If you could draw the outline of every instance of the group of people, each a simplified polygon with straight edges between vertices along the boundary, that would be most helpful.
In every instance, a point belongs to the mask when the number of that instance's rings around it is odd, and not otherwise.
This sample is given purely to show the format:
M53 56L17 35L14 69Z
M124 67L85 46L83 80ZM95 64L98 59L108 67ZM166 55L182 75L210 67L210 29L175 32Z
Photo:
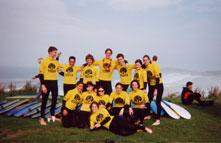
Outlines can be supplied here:
M157 112L154 116L155 122L151 125L155 126L160 125L161 101L164 89L162 80L162 76L159 64L157 64L157 56L153 56L152 61L148 55L143 55L143 60L137 59L134 64L131 64L125 59L123 54L117 54L116 59L118 60L113 60L111 57L113 53L109 48L105 50L105 57L100 60L95 60L92 54L86 55L85 59L86 63L80 66L75 66L76 58L70 55L68 64L59 64L59 58L62 53L57 53L57 48L52 46L48 49L49 56L40 62L40 70L38 76L40 80L42 92L42 99L40 125L47 125L45 118L45 110L50 91L52 95L51 114L50 120L61 120L63 127L72 127L85 128L87 125L93 131L102 127L106 128L115 133L124 136L132 134L136 132L143 131L150 133L152 133L152 129L143 126L144 119L150 119L150 103L156 95ZM64 77L63 86L64 94L61 119L56 118L54 115L55 108L57 101L58 92L57 73ZM115 91L112 91L112 77L114 69L118 71L120 76L120 81L115 86ZM77 72L81 72L80 80L77 81ZM130 86L132 90L128 93L128 89ZM146 93L146 89L148 86L148 93ZM134 73L132 76L132 71L134 68Z

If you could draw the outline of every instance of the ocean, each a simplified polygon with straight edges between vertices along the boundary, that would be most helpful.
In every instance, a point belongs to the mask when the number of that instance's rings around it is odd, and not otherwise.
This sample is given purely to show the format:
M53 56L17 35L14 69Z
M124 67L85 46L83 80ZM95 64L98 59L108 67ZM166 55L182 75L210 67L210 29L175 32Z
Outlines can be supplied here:
M175 93L179 95L181 92L187 81L192 81L194 84L193 89L200 88L208 93L208 90L212 87L217 86L221 88L221 71L195 71L187 70L172 68L163 68L161 69L162 73L162 77L164 85L164 96L167 96L169 92L170 93ZM38 79L34 80L32 80L32 76L37 75L38 73L38 68L33 68L15 67L1 67L0 70L0 83L4 84L7 90L8 85L11 81L14 85L16 85L17 90L23 87L26 82L26 81L30 81L33 85L35 85L39 86L39 81ZM63 77L59 75L58 76L59 95L63 95ZM119 75L117 71L114 71L112 85L114 90L114 86L119 80ZM78 80L80 75L78 72Z

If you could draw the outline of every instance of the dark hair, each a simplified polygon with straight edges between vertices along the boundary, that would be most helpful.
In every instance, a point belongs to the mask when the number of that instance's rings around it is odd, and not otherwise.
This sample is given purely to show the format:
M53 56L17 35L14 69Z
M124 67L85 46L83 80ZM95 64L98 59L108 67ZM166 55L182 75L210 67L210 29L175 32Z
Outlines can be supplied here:
M140 85L138 80L134 80L130 83L131 89L132 87L133 82L136 82L138 85L138 90L140 87Z
M152 57L154 58L151 60L156 61L157 61L158 57L156 55Z
M69 60L74 59L75 62L76 60L77 59L73 56L70 56L69 59Z
M82 81L78 81L76 84L78 87L79 84L83 84L83 82Z
M136 63L134 64L139 63L142 65L142 61L139 59L138 58L135 62Z
M53 46L50 46L48 49L48 53L55 51L57 51L57 48Z
M119 82L118 81L115 85L115 88L120 85L122 87L124 86Z
M118 53L120 54L117 54L116 58L120 58L120 57L124 58L124 55L122 53Z
M86 83L86 88L89 86L93 86L94 88L94 84L90 81Z
M105 50L105 52L106 54L109 50L111 53L112 54L113 53L112 49L108 48Z
M187 87L191 85L192 85L194 84L190 81L189 80L186 84L186 88Z
M148 55L144 55L143 58L144 61L144 58L148 58L150 61L151 64L151 60L149 56Z
M90 54L86 55L85 60L86 61L87 59L91 59L94 63L94 59L93 55Z
M99 104L95 101L93 101L90 105L90 111L92 115L92 105L95 104L96 104L99 109Z
M104 95L106 92L103 86L101 85L97 87L97 95L100 96L98 90L99 92L99 90L101 87L104 91Z

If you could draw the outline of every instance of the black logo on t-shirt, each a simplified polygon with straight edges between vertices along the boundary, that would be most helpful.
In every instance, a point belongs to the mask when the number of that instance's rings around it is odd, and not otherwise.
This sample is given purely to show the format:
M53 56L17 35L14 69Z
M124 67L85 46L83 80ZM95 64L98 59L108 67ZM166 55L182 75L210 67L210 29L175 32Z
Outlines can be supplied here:
M86 100L89 104L90 103L94 101L94 99L92 95L88 95L86 98Z
M85 77L88 78L92 78L93 71L91 69L87 69L85 72Z
M54 63L50 63L48 66L48 71L51 72L56 72L56 67Z
M68 73L72 73L73 72L73 68L69 67L66 69L67 74Z
M139 104L142 100L142 97L138 95L137 94L134 98L134 102L135 104Z
M80 99L79 93L78 95L77 93L74 97L75 100L79 101Z
M101 105L105 105L105 101L104 100L100 100L98 103Z
M139 79L139 73L135 73L134 78L135 79Z
M128 70L124 67L123 66L120 70L120 76L128 76L127 71Z
M103 113L102 115L101 113L97 115L96 118L97 122L101 121L103 117Z
M124 104L124 100L122 98L118 97L117 99L116 97L115 103L118 104Z

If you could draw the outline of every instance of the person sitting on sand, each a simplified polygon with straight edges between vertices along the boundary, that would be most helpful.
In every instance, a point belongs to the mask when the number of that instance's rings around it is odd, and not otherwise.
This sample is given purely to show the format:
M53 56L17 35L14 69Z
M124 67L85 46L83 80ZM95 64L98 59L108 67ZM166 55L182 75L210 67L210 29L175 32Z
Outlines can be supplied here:
M194 100L199 101L197 102L201 105L203 105L203 103L200 98L201 98L201 94L194 92L192 90L193 83L189 81L189 82L186 83L186 87L184 87L181 95L181 99L183 104L186 105L190 105Z

